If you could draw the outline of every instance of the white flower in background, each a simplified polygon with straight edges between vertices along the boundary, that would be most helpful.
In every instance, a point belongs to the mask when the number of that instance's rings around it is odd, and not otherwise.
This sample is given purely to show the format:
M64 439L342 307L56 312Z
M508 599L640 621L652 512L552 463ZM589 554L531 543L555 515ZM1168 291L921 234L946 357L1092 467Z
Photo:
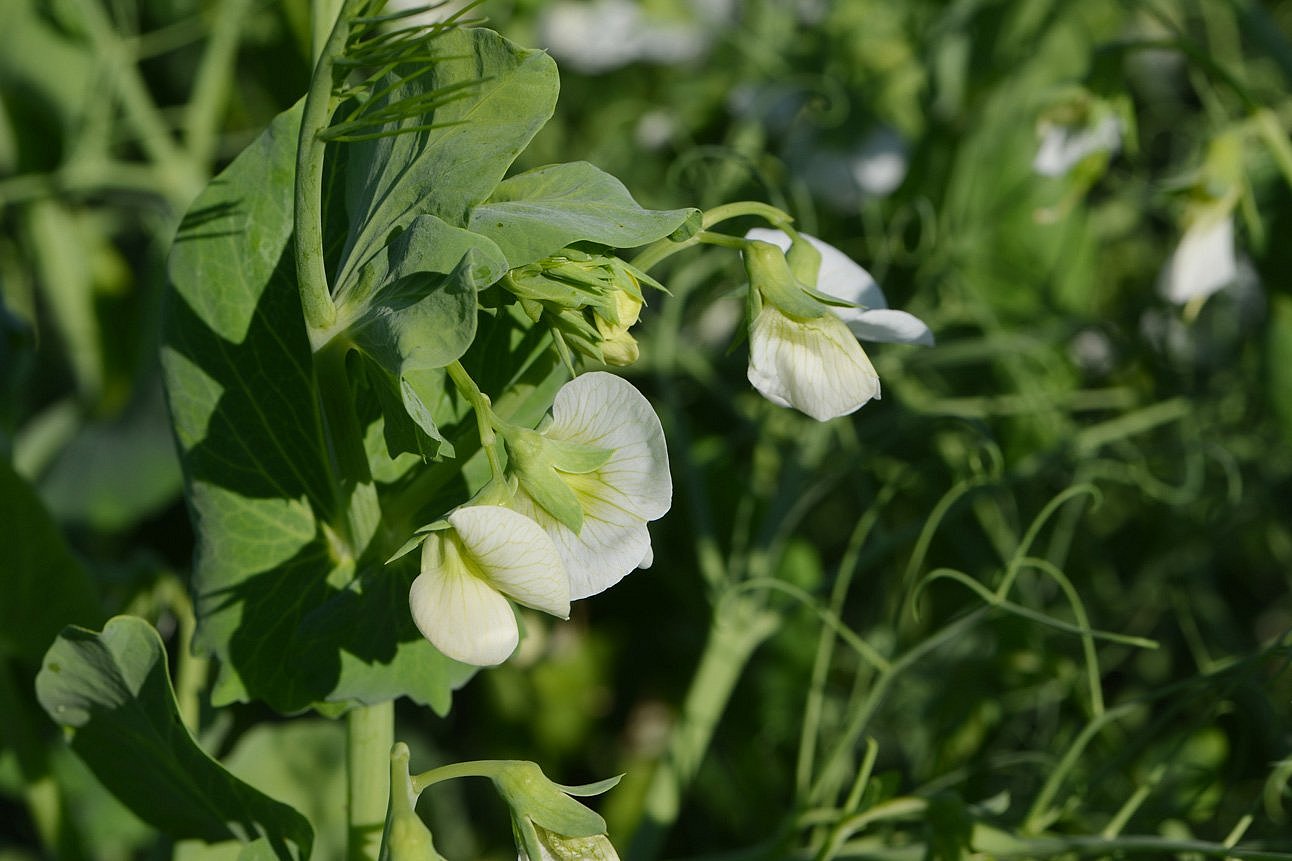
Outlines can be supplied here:
M1093 123L1068 123L1051 120L1042 120L1037 127L1041 140L1032 164L1033 171L1040 175L1050 177L1062 177L1087 158L1098 153L1115 154L1121 147L1122 133L1121 122L1109 112Z
M904 182L909 164L905 141L896 130L886 127L879 127L872 130L849 149L840 149L821 143L813 133L792 135L786 144L785 157L790 170L805 183L815 198L842 212L854 212L864 199L888 197Z
M494 504L460 507L446 517L449 528L431 532L422 545L421 570L410 588L410 609L418 629L441 652L452 659L479 666L497 665L511 656L519 641L518 625L508 599L564 619L569 615L570 590L559 553L549 537L531 518Z
M732 11L732 0L699 0L690 5L686 18L670 19L652 17L636 0L561 0L543 7L538 20L538 39L558 60L583 73L596 74L641 61L667 65L688 62L703 55Z
M647 523L663 516L671 506L672 486L662 425L649 403L628 381L607 372L584 373L561 388L554 401L551 422L540 431L542 439L528 445L532 463L519 463L520 487L511 504L540 525L557 548L568 577L572 600L601 593L638 567L650 567L652 556ZM536 500L537 487L524 470L540 467L555 473L551 478L571 491L581 513L579 529L573 529ZM596 468L573 472L561 470L561 452L573 452L580 457L590 451L603 453Z
M1234 230L1232 214L1226 210L1223 214L1214 213L1198 218L1188 227L1162 272L1159 281L1159 289L1163 296L1173 303L1181 305L1208 297L1237 280L1239 271L1234 242Z
M750 327L750 361L747 378L771 402L797 409L820 421L849 414L880 394L879 378L857 339L930 345L935 342L928 326L910 313L889 309L882 292L869 273L838 250L816 238L802 234L821 257L815 286L796 283L782 254L766 255L768 278L751 277L751 289L758 289L764 304ZM780 230L753 229L745 237L787 252L793 243L790 237ZM805 287L851 305L847 307L829 306L809 296ZM821 310L809 314L797 313L800 308L811 309L814 302ZM758 248L746 252L747 267Z
M388 0L382 14L388 15L418 9L424 10L400 19L394 25L399 27L428 26L443 22L460 12L471 4L472 0L451 0L435 5L436 0Z

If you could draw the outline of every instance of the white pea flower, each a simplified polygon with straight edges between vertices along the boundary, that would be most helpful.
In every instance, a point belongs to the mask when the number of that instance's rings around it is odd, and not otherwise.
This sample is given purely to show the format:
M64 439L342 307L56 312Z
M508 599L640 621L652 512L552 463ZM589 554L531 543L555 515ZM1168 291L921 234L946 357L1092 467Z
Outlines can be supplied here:
M570 590L558 550L544 531L530 518L498 505L471 505L456 509L446 517L449 528L431 532L422 545L421 570L410 588L410 609L418 629L441 652L452 659L479 666L497 665L511 656L519 641L518 625L508 599L564 619L569 616Z
M568 575L571 599L579 599L603 592L637 567L650 567L652 555L647 523L663 516L671 506L672 486L662 425L649 403L628 381L607 372L584 373L561 388L554 401L551 422L539 432L509 433L505 439L521 484L510 505L538 523L554 543Z
M539 40L558 60L583 73L599 74L639 61L668 65L689 62L703 55L732 14L731 0L701 0L679 7L682 14L672 18L659 18L650 14L636 0L559 0L541 9L538 20Z
M870 274L837 249L816 238L801 234L820 256L815 286L802 284L792 275L782 253L764 256L770 266L761 277L751 277L751 289L757 289L764 303L751 325L748 379L760 393L777 405L793 407L820 421L854 412L871 399L881 397L878 376L858 340L932 345L935 340L927 325L909 313L888 308L882 292ZM772 245L783 252L790 251L793 239L780 230L754 229L745 238ZM810 296L808 289L848 305L832 306ZM746 252L747 266L751 266L751 252Z
M1032 164L1035 173L1049 177L1062 177L1087 158L1098 153L1114 154L1120 149L1122 136L1121 124L1115 115L1107 114L1092 124L1068 124L1050 121L1042 121L1038 128L1041 140Z
M1173 303L1183 305L1195 300L1205 299L1238 279L1239 271L1234 242L1234 228L1232 214L1226 210L1222 215L1215 213L1195 219L1185 232L1160 276L1159 289L1163 296Z

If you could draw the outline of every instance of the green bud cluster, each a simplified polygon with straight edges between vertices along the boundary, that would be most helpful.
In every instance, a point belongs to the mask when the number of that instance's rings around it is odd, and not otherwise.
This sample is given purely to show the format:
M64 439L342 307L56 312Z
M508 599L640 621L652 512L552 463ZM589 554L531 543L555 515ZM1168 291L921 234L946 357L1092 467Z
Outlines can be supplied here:
M545 321L560 343L584 355L612 365L629 365L638 358L637 344L628 331L637 320L644 301L641 285L646 284L663 291L662 285L644 273L617 257L565 247L555 254L531 264L511 270L503 280L503 286L517 298L525 312L535 322Z

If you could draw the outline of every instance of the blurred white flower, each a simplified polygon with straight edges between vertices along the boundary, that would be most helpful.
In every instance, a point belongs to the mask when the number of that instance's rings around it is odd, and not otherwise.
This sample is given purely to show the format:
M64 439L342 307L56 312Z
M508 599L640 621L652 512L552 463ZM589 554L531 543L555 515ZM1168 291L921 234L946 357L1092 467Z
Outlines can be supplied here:
M1235 251L1232 213L1226 212L1222 215L1205 216L1196 219L1186 230L1159 278L1159 289L1163 296L1173 303L1182 305L1198 299L1205 299L1238 279L1238 263Z
M601 73L639 61L666 64L684 63L702 56L711 44L719 25L731 15L731 0L701 0L690 7L688 17L676 20L653 18L635 0L559 0L542 9L538 21L538 39L559 60L576 70L588 74Z
M1092 124L1068 124L1046 120L1041 122L1038 128L1041 140L1032 164L1033 171L1042 176L1057 177L1063 176L1088 157L1097 153L1115 154L1120 148L1122 136L1121 124L1113 114L1107 114Z
M475 505L458 508L446 517L448 528L431 532L422 544L421 569L409 591L410 610L418 629L437 649L450 658L478 666L496 665L507 659L516 648L519 638L517 623L508 599L561 618L569 618L570 588L558 551L548 536L531 518L497 505Z
M904 182L909 164L905 141L896 130L886 127L880 127L872 130L851 148L840 150L819 142L814 135L795 135L788 141L785 156L791 171L805 183L815 198L842 212L855 211L862 201L869 198L882 198L891 194Z
M602 592L639 567L649 567L653 559L647 523L663 516L671 506L672 486L662 425L649 403L628 381L607 372L584 373L561 388L554 400L551 423L541 430L542 437L555 445L600 450L609 454L600 466L585 472L564 472L556 465L557 478L572 491L582 512L581 526L576 532L537 502L522 483L511 505L540 525L554 543L568 577L571 599L580 599Z
M815 285L794 284L787 264L781 272L774 256L765 258L774 268L759 273L750 263L751 253L745 255L751 271L751 289L758 289L765 302L750 327L750 361L747 378L771 402L797 409L820 421L849 414L881 394L878 376L857 339L932 345L935 340L927 325L907 312L888 309L884 295L870 274L837 249L816 238L802 235L821 256ZM746 239L770 244L785 253L791 248L792 239L782 231L759 228L747 232ZM806 287L850 305L843 307L826 305L808 295ZM809 316L795 312L799 302L814 303L824 310Z
M387 15L417 9L424 10L400 19L395 24L400 27L427 26L443 22L460 12L471 4L472 0L447 0L436 4L436 0L388 0L382 13Z
M639 118L634 130L634 141L640 147L648 151L658 151L671 144L678 131L676 117L670 112L660 109L644 112Z

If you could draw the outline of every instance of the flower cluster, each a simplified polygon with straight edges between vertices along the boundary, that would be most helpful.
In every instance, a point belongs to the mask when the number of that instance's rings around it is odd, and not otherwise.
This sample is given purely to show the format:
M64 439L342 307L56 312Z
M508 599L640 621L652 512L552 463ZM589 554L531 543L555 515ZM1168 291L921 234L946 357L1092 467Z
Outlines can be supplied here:
M576 378L557 392L550 422L538 430L499 425L509 457L510 481L492 483L473 500L431 526L422 544L421 569L410 590L410 605L415 623L424 636L446 656L478 666L500 664L516 649L519 632L511 601L563 618L568 617L570 601L594 595L612 586L637 567L649 567L652 557L647 522L660 518L671 506L672 488L662 427L650 404L631 384L612 374L591 371Z
M528 316L535 322L544 321L560 344L596 360L615 366L629 366L638 359L638 345L628 330L636 323L644 302L642 283L663 290L654 279L613 255L593 254L566 247L556 254L509 272L502 285L517 298Z

